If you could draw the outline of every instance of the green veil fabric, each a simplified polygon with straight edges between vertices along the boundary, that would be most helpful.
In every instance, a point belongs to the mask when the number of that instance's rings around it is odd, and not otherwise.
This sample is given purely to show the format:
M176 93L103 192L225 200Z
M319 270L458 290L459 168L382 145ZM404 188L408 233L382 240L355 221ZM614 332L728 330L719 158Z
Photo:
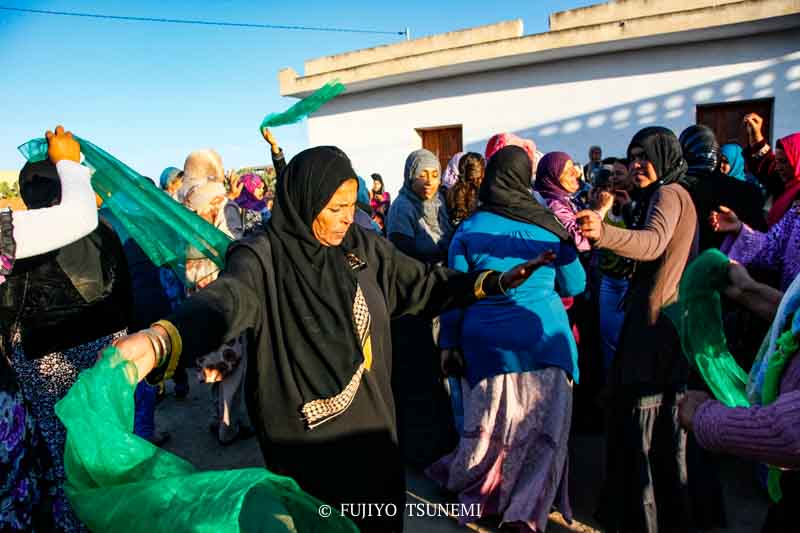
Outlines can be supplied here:
M678 300L664 311L672 319L679 333L684 353L693 367L699 372L717 399L728 407L746 407L750 405L747 398L746 387L749 375L739 367L729 350L723 328L720 293L728 283L727 269L729 261L726 255L717 250L707 250L696 258L686 269L680 282Z
M185 285L190 286L185 277L185 263L188 250L193 249L223 268L226 250L232 240L221 231L175 201L162 191L151 181L87 140L76 137L85 158L84 164L93 170L91 186L131 236L155 265L171 267ZM47 157L47 140L38 137L18 147L25 158L30 161L40 161Z
M334 80L325 84L319 89L309 96L299 101L284 112L280 113L271 113L265 117L261 124L260 129L274 127L296 123L304 119L309 115L315 112L323 105L340 94L345 91L345 86L336 80Z
M133 434L134 392L137 381L137 367L122 358L116 348L106 348L97 365L81 373L77 382L56 406L56 413L68 430L64 457L67 480L65 491L78 516L92 531L138 533L163 533L204 532L226 533L309 532L357 533L356 525L334 511L329 518L321 509L322 502L303 492L294 481L261 468L200 472L186 461Z
M785 294L769 332L762 343L749 374L739 367L728 349L723 327L719 293L728 285L728 257L718 250L707 250L695 259L686 269L679 285L678 301L664 310L673 321L679 332L684 353L708 385L716 399L728 407L750 407L754 405L769 405L777 399L784 370L800 348L800 321L796 312L800 305L800 278L796 279ZM780 485L781 470L770 465L768 477L768 491L773 501L779 501L782 496Z

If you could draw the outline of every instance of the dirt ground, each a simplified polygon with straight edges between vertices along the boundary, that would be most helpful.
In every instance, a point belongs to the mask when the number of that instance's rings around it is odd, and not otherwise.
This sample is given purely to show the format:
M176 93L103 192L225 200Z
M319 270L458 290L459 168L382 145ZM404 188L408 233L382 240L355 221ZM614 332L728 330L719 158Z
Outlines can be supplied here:
M208 429L211 413L211 402L208 386L193 383L188 399L177 400L170 394L157 406L156 419L158 429L169 432L172 437L164 448L192 462L199 469L226 469L264 465L255 439L237 442L227 447L220 446ZM592 517L600 487L600 477L602 472L603 440L600 436L575 436L571 443L570 466L571 470L570 493L575 519L571 525L566 524L558 513L551 514L548 532L564 532L569 531L585 533L601 531ZM729 527L713 532L748 533L759 531L766 512L767 502L766 496L759 492L753 479L752 467L749 463L729 458L720 458ZM420 518L406 516L406 531L410 533L442 533L469 530L487 532L501 531L494 520L482 520L477 524L459 526L453 517ZM408 488L407 503L447 503L447 497L419 470L407 468Z

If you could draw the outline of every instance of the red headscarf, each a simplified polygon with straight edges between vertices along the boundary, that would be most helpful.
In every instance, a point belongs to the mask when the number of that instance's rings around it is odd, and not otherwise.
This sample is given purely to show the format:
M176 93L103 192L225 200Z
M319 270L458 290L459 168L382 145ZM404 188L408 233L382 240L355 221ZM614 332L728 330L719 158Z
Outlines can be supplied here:
M790 166L794 167L794 178L785 183L784 190L781 194L774 202L767 216L767 222L770 227L777 223L789 209L800 192L800 131L780 139L776 146L784 151L788 160Z

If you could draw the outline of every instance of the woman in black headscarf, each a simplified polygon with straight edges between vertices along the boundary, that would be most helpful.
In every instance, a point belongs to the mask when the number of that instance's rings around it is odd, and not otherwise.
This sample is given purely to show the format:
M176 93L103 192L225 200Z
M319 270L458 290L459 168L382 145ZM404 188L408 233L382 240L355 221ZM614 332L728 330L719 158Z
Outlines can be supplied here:
M719 146L713 130L703 125L692 125L684 130L679 137L683 154L688 164L686 181L697 211L700 236L700 251L710 248L718 248L722 243L724 235L714 233L709 222L710 214L721 206L726 206L738 214L749 225L762 231L766 228L763 211L763 199L757 185L722 174L719 170L720 155Z
M441 267L427 266L398 252L389 242L352 224L358 183L348 157L336 147L316 147L297 154L277 180L277 201L265 232L235 243L229 251L225 271L216 281L183 304L165 321L116 343L123 356L134 361L143 377L156 367L149 380L157 380L180 362L184 365L242 331L248 332L247 402L268 469L294 478L303 489L341 511L341 504L390 503L397 506L397 516L354 517L363 531L401 531L405 496L404 472L397 447L395 416L390 382L392 363L389 318L408 313L434 315L449 307L469 304L482 297L520 285L539 264L532 260L503 274L487 271L461 275ZM353 516L354 509L344 508L345 515Z
M597 213L586 211L578 213L582 231L596 246L637 261L628 292L624 298L625 318L610 378L612 389L609 423L607 427L606 501L602 502L599 517L609 531L657 532L660 527L685 527L689 517L686 483L685 432L680 429L676 416L678 401L685 391L689 369L675 329L661 309L676 298L678 285L685 266L697 254L697 214L689 192L691 185L686 177L687 165L677 138L670 130L660 127L648 127L638 132L632 139L627 151L631 176L640 189L639 201L634 212L632 229L617 228L602 221Z
M465 310L453 310L442 317L441 343L445 363L453 352L462 352L466 362L462 386L464 397L464 432L457 449L432 465L426 472L448 491L458 492L461 503L481 503L486 514L500 515L502 523L515 525L519 532L544 531L551 506L555 503L568 521L572 517L566 488L568 443L573 405L572 382L578 380L577 348L559 294L566 296L583 293L587 278L570 235L550 210L540 205L530 194L532 164L524 149L507 145L491 157L480 190L481 207L456 230L449 252L449 266L461 271L507 268L523 258L550 252L556 260L536 272L525 286L501 296L476 303Z

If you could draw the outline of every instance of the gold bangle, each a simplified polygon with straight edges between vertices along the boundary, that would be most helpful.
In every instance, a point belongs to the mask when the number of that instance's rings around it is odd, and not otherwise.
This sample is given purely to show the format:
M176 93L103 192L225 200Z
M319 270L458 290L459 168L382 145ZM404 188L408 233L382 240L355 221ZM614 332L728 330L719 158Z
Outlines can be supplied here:
M479 275L475 282L474 287L474 295L477 300L480 300L486 297L487 295L483 289L483 284L486 278L493 271L487 270Z
M159 320L152 325L155 326L160 326L166 331L170 340L171 347L170 345L168 365L164 379L168 379L173 375L175 370L177 367L182 351L182 340L179 332L175 326L170 322L166 320Z

